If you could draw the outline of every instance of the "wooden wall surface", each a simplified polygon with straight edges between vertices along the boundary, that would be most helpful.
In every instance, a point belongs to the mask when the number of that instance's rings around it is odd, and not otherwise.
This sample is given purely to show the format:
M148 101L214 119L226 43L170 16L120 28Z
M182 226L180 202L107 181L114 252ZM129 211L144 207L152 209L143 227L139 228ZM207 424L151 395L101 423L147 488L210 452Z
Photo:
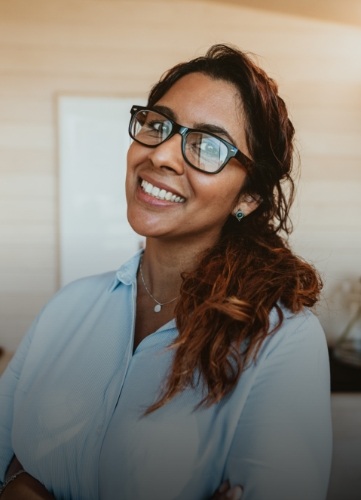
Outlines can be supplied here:
M331 342L339 335L351 310L341 290L356 284L361 272L361 29L239 7L232 4L178 0L165 1L80 0L0 0L0 343L9 349L14 349L40 308L58 288L58 168L56 99L59 94L119 96L146 95L151 85L165 69L182 59L201 54L211 43L228 42L257 54L259 62L279 82L281 92L289 106L297 132L302 162L302 175L295 213L296 230L293 239L296 250L317 265L325 278L324 297L318 312Z

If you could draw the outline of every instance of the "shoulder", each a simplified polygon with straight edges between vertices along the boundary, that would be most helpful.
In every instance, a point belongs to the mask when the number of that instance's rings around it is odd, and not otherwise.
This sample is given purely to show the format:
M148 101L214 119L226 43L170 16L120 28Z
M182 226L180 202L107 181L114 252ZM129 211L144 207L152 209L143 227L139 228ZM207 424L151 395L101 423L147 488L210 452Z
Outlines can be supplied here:
M280 343L301 345L302 344L312 345L315 347L320 344L323 348L326 344L326 337L322 326L316 314L308 308L305 308L301 311L297 313L293 313L286 309L281 307L283 318L282 325L269 335L272 339L271 343L274 347ZM276 310L271 311L271 324L275 325L277 321L278 317Z
M130 285L135 282L139 260L140 252L137 252L134 256L123 264L116 270L94 275L84 277L71 282L62 287L52 298L46 307L55 303L66 302L64 303L78 302L78 298L82 302L98 300L103 295L110 295L119 288L121 284Z
M110 271L105 273L83 277L69 283L60 288L58 292L54 295L53 299L57 299L58 297L71 296L76 296L80 294L83 296L84 293L88 295L91 294L98 294L98 293L108 289L111 290L116 284L117 279L116 276L116 271Z
M138 253L116 270L81 278L71 282L60 288L44 306L33 323L32 329L38 331L52 331L60 329L70 331L75 328L86 318L92 318L93 323L100 318L104 322L116 317L120 312L124 315L127 301L121 300L131 295L130 291L136 280L136 276L139 259Z
M97 275L84 277L65 285L58 290L43 307L38 316L38 320L45 317L50 314L54 314L54 312L58 315L62 310L62 317L74 310L79 312L82 310L91 308L103 295L110 294L116 283L116 274L114 271Z
M315 313L308 309L302 311L294 314L283 310L284 314L284 318L281 326L268 336L261 348L259 354L259 367L263 366L265 370L274 373L278 372L287 378L289 375L292 379L307 380L311 384L318 380L322 380L325 388L329 389L329 362L327 341L325 333Z

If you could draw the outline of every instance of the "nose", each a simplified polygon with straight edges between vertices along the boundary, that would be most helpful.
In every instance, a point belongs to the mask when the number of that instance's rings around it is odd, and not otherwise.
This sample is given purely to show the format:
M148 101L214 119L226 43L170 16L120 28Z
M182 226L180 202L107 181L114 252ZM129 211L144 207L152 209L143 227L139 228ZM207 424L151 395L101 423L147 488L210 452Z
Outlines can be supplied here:
M179 133L175 133L172 137L168 139L164 142L155 147L150 150L149 157L154 166L158 168L166 169L171 170L180 175L184 173L185 166L185 162L183 158L182 151L182 137Z

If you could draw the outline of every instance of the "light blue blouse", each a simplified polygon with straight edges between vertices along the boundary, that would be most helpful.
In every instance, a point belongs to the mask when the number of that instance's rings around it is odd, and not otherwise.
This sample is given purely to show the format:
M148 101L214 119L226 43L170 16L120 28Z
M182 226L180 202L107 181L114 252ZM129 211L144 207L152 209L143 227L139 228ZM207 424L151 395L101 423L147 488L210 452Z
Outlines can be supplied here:
M243 500L323 500L326 495L331 459L331 427L328 353L324 334L316 317L309 310L294 316L286 311L283 326L263 343L258 359L242 375L234 391L220 403L209 408L194 409L201 398L201 388L187 389L162 408L146 417L142 413L157 397L170 365L173 353L167 346L178 334L173 320L143 340L132 355L136 291L136 275L139 259L139 253L117 271L79 280L61 289L42 311L25 337L0 381L0 480L14 452L28 472L41 481L59 499L86 500L207 500L224 479L244 486Z

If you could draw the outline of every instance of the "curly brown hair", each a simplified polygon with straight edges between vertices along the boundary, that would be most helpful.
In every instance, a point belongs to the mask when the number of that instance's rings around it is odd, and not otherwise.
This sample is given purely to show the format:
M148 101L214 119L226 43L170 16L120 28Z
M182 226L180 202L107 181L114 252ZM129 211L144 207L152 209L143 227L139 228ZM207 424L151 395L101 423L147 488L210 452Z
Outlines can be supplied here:
M232 46L218 44L211 47L206 55L175 66L165 73L149 94L148 105L153 106L182 76L197 72L232 83L239 90L246 119L246 136L248 149L254 165L247 170L246 182L240 191L261 200L258 208L239 223L231 214L223 227L218 243L203 254L194 270L183 275L180 297L175 310L178 336L171 346L175 350L172 368L161 396L145 413L150 413L163 405L181 391L202 382L206 391L199 405L209 406L219 401L232 390L248 363L255 359L264 339L276 331L283 321L282 305L295 314L305 307L311 307L317 302L323 283L313 266L294 254L290 248L287 239L292 230L289 214L294 197L294 182L291 176L294 156L294 128L289 118L285 103L278 94L278 85L247 54ZM274 307L279 315L277 325L271 329L269 315Z

